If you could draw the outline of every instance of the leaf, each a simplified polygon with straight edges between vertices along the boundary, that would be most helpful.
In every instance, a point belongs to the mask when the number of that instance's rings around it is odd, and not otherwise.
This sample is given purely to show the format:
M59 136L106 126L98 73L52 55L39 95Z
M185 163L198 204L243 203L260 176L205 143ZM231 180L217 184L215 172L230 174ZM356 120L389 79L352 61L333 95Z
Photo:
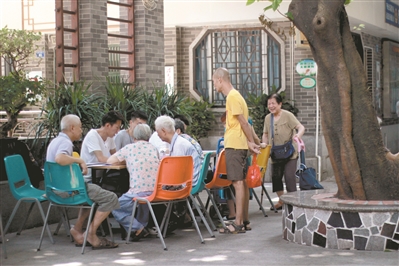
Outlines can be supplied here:
M352 0L345 0L344 6L345 5L346 5L350 4Z
M284 14L288 17L286 18L289 18L292 22L294 20L293 15L291 12L288 12Z
M247 0L246 6L248 6L254 3L256 1L254 0Z
M273 10L274 11L276 11L279 7L282 2L282 0L273 0L272 4Z

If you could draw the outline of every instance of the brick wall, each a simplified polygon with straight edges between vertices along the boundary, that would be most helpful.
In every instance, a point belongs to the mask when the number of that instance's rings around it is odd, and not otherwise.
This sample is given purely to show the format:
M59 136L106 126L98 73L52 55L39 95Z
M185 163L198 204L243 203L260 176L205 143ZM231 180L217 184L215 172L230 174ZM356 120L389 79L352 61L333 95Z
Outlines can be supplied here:
M148 88L157 87L163 87L165 78L164 77L165 55L164 57L164 26L163 1L158 1L157 7L151 11L145 9L141 0L134 0L134 7L135 29L135 59L136 79L137 85L147 86Z

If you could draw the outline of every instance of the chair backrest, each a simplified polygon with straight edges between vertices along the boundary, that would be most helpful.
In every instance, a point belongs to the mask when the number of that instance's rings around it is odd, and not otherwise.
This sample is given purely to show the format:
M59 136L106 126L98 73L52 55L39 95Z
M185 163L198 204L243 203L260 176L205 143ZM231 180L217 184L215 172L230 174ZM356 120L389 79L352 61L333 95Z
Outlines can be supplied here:
M45 189L47 198L52 202L57 204L72 205L78 205L85 204L92 205L93 203L88 196L83 176L80 168L78 164L74 163L74 164L62 166L57 163L47 161L45 164L44 174L45 184Z
M262 176L265 174L268 164L269 156L270 158L271 145L267 145L266 147L261 149L260 152L261 153L257 155L257 164L260 168Z
M205 180L207 176L210 162L211 154L213 153L206 153L203 160L202 167L200 173L199 179L197 183L192 189L191 193L192 195L196 194L200 192L204 189L205 185Z
M14 155L6 156L4 159L5 168L7 173L9 186L11 191L14 198L18 200L24 197L28 197L29 191L36 190L32 185L28 174L26 166L23 159L21 155L16 154Z
M155 187L153 192L148 198L149 201L160 201L177 199L181 199L185 198L189 196L192 188L193 170L193 161L192 156L167 156L162 159L159 166L157 174L157 179ZM166 189L166 187L171 188L173 189Z
M207 182L206 186L208 189L220 187L225 187L230 186L232 182L229 180L220 178L220 175L227 175L226 162L225 154L225 150L222 150L220 153L217 161L216 166L212 180L208 183Z

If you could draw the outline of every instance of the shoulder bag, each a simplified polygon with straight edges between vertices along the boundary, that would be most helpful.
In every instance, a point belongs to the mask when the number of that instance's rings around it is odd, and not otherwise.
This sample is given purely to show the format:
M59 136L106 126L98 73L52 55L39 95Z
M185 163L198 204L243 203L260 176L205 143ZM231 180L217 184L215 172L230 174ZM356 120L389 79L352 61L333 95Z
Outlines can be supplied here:
M293 155L295 150L292 144L292 140L290 140L284 144L282 145L274 145L274 116L275 115L271 114L271 125L272 139L271 158L274 160L281 160L288 159Z

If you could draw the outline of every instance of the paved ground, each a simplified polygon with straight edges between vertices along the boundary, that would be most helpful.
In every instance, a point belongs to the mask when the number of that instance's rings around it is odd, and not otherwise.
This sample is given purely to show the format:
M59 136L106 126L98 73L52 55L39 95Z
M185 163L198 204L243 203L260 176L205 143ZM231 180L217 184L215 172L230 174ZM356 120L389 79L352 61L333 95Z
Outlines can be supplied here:
M137 243L126 244L120 240L120 235L115 235L115 240L120 244L117 249L100 251L87 248L84 255L80 254L81 249L74 246L61 228L59 235L54 237L56 244L51 244L48 238L44 239L41 251L36 251L41 228L36 228L23 231L21 235L7 234L8 241L7 246L8 259L1 258L0 265L44 265L69 266L92 265L399 265L399 252L376 252L349 250L332 250L315 247L304 246L282 240L282 231L281 212L275 213L269 210L270 205L267 200L262 203L267 210L268 217L264 217L254 199L250 203L250 216L253 230L241 235L221 235L215 231L216 238L211 238L203 225L200 226L206 244L201 244L198 236L193 229L185 230L178 230L165 240L168 250L164 251L158 238L146 238ZM326 188L335 189L335 182L321 182ZM268 190L271 191L271 184L266 184ZM55 230L55 224L50 227Z

